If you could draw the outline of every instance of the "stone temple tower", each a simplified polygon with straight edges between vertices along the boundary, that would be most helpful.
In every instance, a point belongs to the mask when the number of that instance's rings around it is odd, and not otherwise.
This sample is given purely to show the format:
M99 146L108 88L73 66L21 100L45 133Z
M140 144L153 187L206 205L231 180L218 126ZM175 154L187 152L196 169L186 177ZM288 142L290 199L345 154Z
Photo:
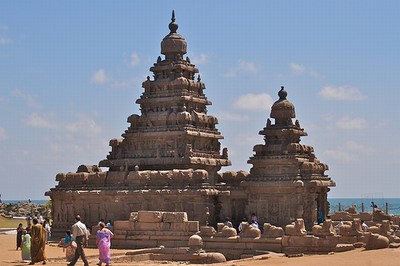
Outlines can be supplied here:
M133 170L136 165L141 170L201 169L207 170L211 184L215 183L215 175L220 168L231 164L227 157L227 150L220 154L220 141L223 137L215 127L218 122L217 118L207 114L207 105L212 105L204 93L205 85L201 80L200 75L194 77L199 71L191 62L189 58L183 59L187 49L186 39L177 33L178 25L175 21L174 11L169 25L170 33L161 41L161 52L166 58L158 57L157 61L149 70L154 73L152 78L148 77L142 85L144 92L136 102L140 105L141 115L131 115L128 119L130 126L125 132L122 139L114 139L110 141L111 151L107 158L98 164L102 167L109 167L110 171Z
M275 120L275 124L268 118L266 126L258 133L264 136L265 143L254 146L254 156L247 162L253 164L248 177L241 185L245 189L248 196L247 205L247 213L255 212L262 221L282 226L291 222L296 218L303 218L308 229L318 220L326 217L328 209L327 191L336 184L324 173L329 167L317 159L311 146L300 144L300 137L308 135L297 120L293 123L295 116L295 109L293 104L287 100L287 93L282 86L278 94L280 98L272 105L270 117Z
M80 165L76 173L60 173L56 176L57 186L45 193L52 198L53 232L64 232L74 221L74 216L79 213L87 225L97 224L99 219L124 220L128 219L131 212L140 210L149 211L186 211L191 220L198 220L202 224L215 223L220 210L218 195L227 193L219 190L216 185L218 177L217 173L222 167L231 165L226 147L221 153L220 141L223 137L216 128L217 118L208 114L207 106L212 104L204 94L205 85L198 74L198 70L188 57L184 58L187 47L186 39L177 33L178 26L173 12L169 27L170 33L161 41L161 52L165 57L160 56L150 69L153 75L143 82L144 92L136 102L140 105L141 115L134 114L128 117L129 126L120 139L110 140L111 151L105 160L100 161L98 165ZM103 172L100 167L107 167L109 171Z

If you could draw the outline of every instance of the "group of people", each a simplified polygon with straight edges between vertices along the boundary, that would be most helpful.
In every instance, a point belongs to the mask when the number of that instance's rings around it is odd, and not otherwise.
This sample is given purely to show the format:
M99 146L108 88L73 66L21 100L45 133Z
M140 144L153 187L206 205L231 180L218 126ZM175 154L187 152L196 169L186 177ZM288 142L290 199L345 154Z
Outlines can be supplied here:
M88 242L90 233L88 229L85 224L81 222L81 217L77 214L75 218L76 222L72 227L72 232L69 230L66 231L66 235L64 241L64 246L66 253L66 257L69 266L75 265L79 258L81 258L85 266L89 265L88 261L85 254L84 248ZM108 229L106 224L101 220L98 224L99 229L96 234L96 245L99 250L99 263L96 264L100 266L104 263L107 266L111 265L111 254L110 250L111 244L111 238L113 237L113 233ZM107 224L111 225L111 220Z
M258 229L259 228L258 219L255 213L252 213L250 219L250 226L251 226ZM228 217L226 217L224 223L227 226L231 228L235 228L234 227L232 223L230 218ZM239 232L242 231L242 223L244 222L248 222L247 218L245 216L238 226L238 228L237 228Z
M40 214L38 217L34 217L33 220L29 215L26 220L27 222L27 227L23 229L22 223L20 223L17 229L17 245L16 249L21 249L22 260L26 261L30 261L29 265L33 265L37 262L42 262L42 264L46 264L45 246L51 236L51 228L49 223L49 219L44 219Z
M30 261L29 266L39 262L46 265L47 261L45 250L47 244L51 236L51 228L48 219L43 219L41 215L37 217L32 218L28 215L27 220L27 227L24 229L22 223L20 223L17 229L17 238L16 242L17 246L17 250L21 248L22 260L26 261ZM84 248L88 243L90 232L84 223L82 223L80 215L76 215L75 218L76 222L72 226L71 230L66 230L64 240L62 244L63 249L66 253L66 259L69 266L74 266L80 257L86 266L89 264L84 251ZM110 254L111 240L113 233L106 227L112 225L110 220L106 223L102 219L98 224L99 229L96 234L96 245L99 250L99 262L97 265L101 266L104 262L106 266L111 265L111 252Z
M340 233L340 229L344 224L343 220L341 217L338 223L335 227L335 231L339 234ZM366 224L364 220L361 220L361 228L363 232L368 232L369 228L367 224Z

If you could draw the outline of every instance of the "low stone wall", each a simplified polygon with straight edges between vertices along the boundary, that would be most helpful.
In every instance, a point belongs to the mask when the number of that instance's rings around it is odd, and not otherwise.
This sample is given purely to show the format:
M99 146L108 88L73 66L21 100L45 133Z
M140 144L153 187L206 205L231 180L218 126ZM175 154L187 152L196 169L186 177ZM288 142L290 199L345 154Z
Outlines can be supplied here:
M131 218L127 221L115 221L113 226L114 234L112 245L115 248L141 248L165 246L166 247L183 247L187 246L188 238L199 231L199 221L188 221L186 212L172 212L150 211L140 211L131 214Z
M264 224L264 233L246 223L242 223L242 230L238 236L236 230L222 224L218 224L218 231L209 226L202 226L199 231L199 221L188 221L187 214L183 212L141 211L131 213L129 221L115 221L113 226L114 236L111 247L116 248L136 249L141 248L154 248L162 246L169 248L187 247L190 238L196 237L200 239L205 251L222 253L228 260L244 258L271 252L283 252L288 254L299 253L325 253L339 251L345 247L363 246L370 242L371 232L364 233L361 228L360 220L356 219L340 227L339 234L334 230L332 220L327 220L322 224L313 226L313 235L309 235L305 230L303 220L299 219L284 228L276 227L270 224ZM385 228L389 230L384 235L392 232L389 221L385 221L381 228L375 228L376 232L381 232ZM391 240L383 236L387 240L384 244L391 242L397 242L397 240Z

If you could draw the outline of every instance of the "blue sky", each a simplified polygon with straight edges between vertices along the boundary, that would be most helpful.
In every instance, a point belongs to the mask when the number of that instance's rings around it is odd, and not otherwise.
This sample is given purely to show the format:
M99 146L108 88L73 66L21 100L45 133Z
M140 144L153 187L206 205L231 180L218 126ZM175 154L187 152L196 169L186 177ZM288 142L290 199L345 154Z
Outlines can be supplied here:
M399 197L400 149L399 87L400 53L400 2L394 1L186 1L0 1L0 175L2 199L43 199L45 191L55 186L55 175L59 172L74 172L80 164L96 164L110 152L109 140L120 136L128 126L125 118L134 113L139 113L139 106L135 102L142 92L141 84L150 73L149 69L160 54L160 41L169 32L168 25L174 8L179 26L178 32L186 38L188 45L188 56L199 69L206 86L205 94L213 103L208 113L219 118L218 128L224 136L222 146L227 147L233 166L224 170L249 170L252 165L246 164L254 145L264 142L258 133L264 126L281 85L285 86L289 99L295 104L297 118L310 136L302 138L302 143L313 146L318 159L330 166L328 173L338 185L329 192L329 197Z

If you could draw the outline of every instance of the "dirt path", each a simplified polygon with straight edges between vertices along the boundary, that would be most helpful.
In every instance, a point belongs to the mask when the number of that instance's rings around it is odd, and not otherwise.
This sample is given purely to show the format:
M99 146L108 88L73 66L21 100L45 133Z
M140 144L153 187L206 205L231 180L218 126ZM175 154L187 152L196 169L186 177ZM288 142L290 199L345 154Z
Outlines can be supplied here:
M259 266L263 265L274 266L331 266L329 265L338 266L400 266L400 248L396 249L387 249L367 251L360 249L342 253L337 253L330 255L308 255L301 257L290 258L272 255L270 258L260 257L256 259L237 260L219 264L221 266ZM15 251L15 235L10 235L0 234L0 266L17 266L26 265L29 263L21 261L21 250ZM64 258L65 254L63 253L62 249L54 245L48 245L46 248L46 254L49 260L48 265L66 265ZM168 266L185 264L181 262L168 262L164 261L160 262L146 261L147 262L127 263L113 263L114 266L128 266L136 265L157 266L164 265ZM86 248L85 251L90 258L90 265L94 265L98 262L97 258L98 250L91 248ZM118 250L112 249L112 255L123 254L127 250ZM76 265L84 265L80 260Z

